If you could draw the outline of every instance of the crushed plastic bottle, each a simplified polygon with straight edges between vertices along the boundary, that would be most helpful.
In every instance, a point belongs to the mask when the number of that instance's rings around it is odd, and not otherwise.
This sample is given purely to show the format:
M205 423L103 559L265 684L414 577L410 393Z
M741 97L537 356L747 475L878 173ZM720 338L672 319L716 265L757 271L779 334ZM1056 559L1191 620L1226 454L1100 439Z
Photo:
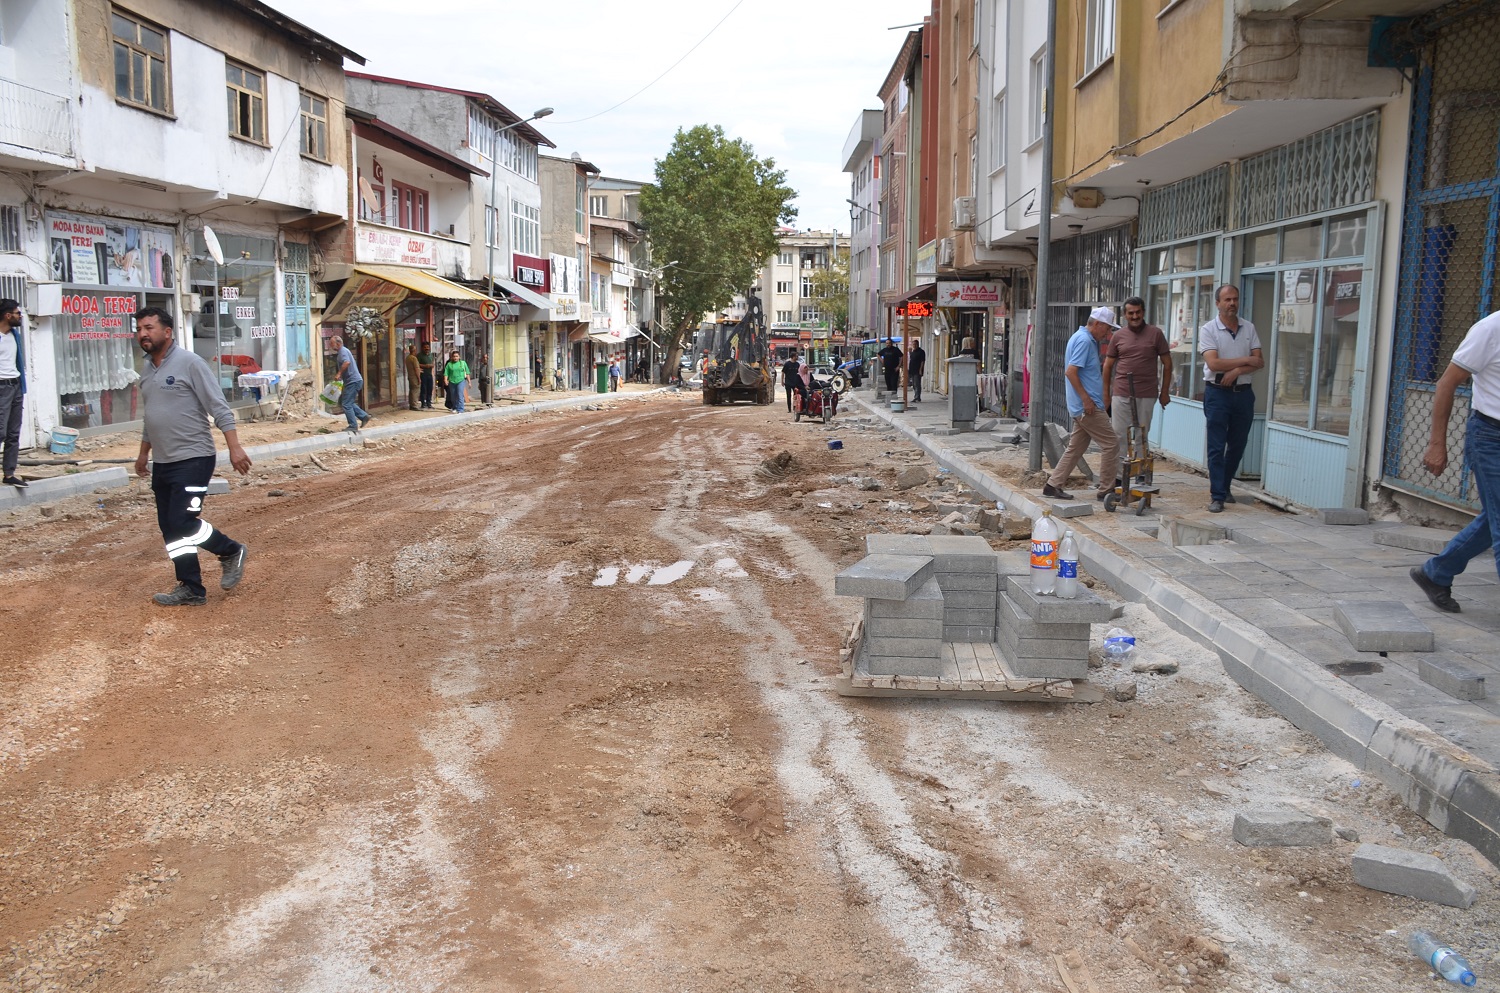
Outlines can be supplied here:
M1136 645L1136 638L1123 628L1116 627L1111 629L1106 633L1103 646L1105 654L1113 658L1123 658L1131 653Z
M1032 591L1040 596L1053 593L1056 578L1057 560L1058 527L1051 517L1050 510L1045 510L1035 523L1031 537L1030 564Z
M1077 544L1073 533L1070 529L1065 531L1058 552L1058 568L1055 593L1060 599L1075 599L1078 591L1078 561Z
M1414 955L1428 964L1435 973L1452 983L1464 986L1475 986L1478 980L1465 958L1450 947L1441 944L1427 932L1418 930L1411 935L1408 942L1409 949Z

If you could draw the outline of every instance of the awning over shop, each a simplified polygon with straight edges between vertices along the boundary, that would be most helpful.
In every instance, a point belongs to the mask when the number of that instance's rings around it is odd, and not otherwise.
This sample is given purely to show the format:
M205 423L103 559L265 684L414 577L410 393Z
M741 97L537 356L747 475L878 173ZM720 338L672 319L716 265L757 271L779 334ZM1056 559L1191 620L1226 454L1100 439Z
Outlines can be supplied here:
M549 299L513 281L500 278L495 278L494 284L520 300L527 305L544 310L551 310L552 304Z
M491 298L482 293L443 278L425 270L383 264L357 264L325 312L325 319L338 319L352 306L369 306L384 313L392 309L411 293L446 301L483 301Z
M635 326L629 326L620 330L612 329L599 332L590 332L589 337L603 343L616 344L621 343L630 338L643 335L641 331Z
M411 291L435 299L455 301L460 300L482 301L489 299L487 295L424 270L397 266L373 264L355 265L355 271L371 275L406 288Z

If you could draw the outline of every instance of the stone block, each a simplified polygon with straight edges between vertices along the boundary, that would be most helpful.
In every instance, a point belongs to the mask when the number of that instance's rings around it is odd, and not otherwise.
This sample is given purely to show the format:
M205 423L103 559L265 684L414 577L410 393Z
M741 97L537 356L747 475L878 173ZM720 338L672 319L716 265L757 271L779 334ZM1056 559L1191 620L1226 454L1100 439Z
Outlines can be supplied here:
M1368 524L1370 519L1368 511L1362 508L1320 508L1317 512L1319 522L1330 526L1359 526Z
M1012 656L1018 659L1034 658L1047 659L1080 660L1087 661L1091 641L1087 638L1022 638L1012 630L997 627L995 641L1010 650Z
M939 658L892 656L880 656L866 654L863 665L864 671L872 675L902 675L936 677L941 676L943 672L943 661Z
M882 554L928 556L932 554L928 537L923 535L899 534L868 534L866 538L866 555Z
M1332 840L1332 823L1329 818L1288 810L1258 810L1236 814L1233 827L1233 839L1246 847L1304 847L1330 844Z
M904 601L873 598L866 598L865 612L866 618L923 619L942 619L946 597L935 579L929 579L922 587Z
M935 579L945 596L975 592L987 592L993 595L999 589L999 575L992 573L935 573Z
M977 536L954 535L950 536L930 536L928 540L934 562L934 572L941 574L990 573L995 571L994 560L995 553L986 540Z
M977 609L993 611L996 605L998 593L995 589L974 591L943 591L943 601L946 609L972 610ZM981 577L987 579L992 577L988 575Z
M1077 597L1071 600L1063 599L1054 596L1037 594L1031 591L1029 569L1027 575L1009 577L1005 591L1012 599L1020 612L1033 620L1043 623L1075 623L1088 624L1109 621L1112 609L1109 603L1096 593L1080 585Z
M1014 549L997 553L996 571L998 576L1028 576L1030 571L1029 551Z
M943 618L945 626L982 626L993 627L995 623L995 607L988 608L968 609L945 607Z
M1094 502L1076 501L1053 501L1049 505L1053 517L1059 519L1068 519L1093 515L1095 507Z
M1419 552L1429 556L1439 553L1456 532L1444 529L1406 525L1377 529L1372 536L1374 543Z
M996 632L994 626L982 625L944 625L942 641L952 643L991 643L995 641Z
M210 479L207 491L208 495L223 495L230 493L230 484L229 480L222 477L215 476Z
M941 638L867 637L865 643L867 653L872 655L914 657L925 658L937 658L941 656Z
M1421 680L1457 699L1468 701L1480 700L1486 697L1485 676L1455 659L1438 656L1418 659L1418 672Z
M1360 651L1432 652L1435 648L1435 637L1432 631L1401 602L1346 601L1335 603L1335 620L1354 648Z
M919 590L932 576L932 558L923 556L877 554L868 556L835 576L835 595L904 601Z
M940 618L931 619L889 618L872 617L867 614L864 621L864 633L867 638L895 638L908 639L915 638L941 640L944 628L944 620Z
M1022 613L1010 595L1002 594L996 607L996 628L1010 631L1018 638L1041 638L1045 637L1088 640L1091 635L1091 625L1087 623L1048 623L1036 621Z
M1020 655L1011 647L1002 641L997 643L997 649L1005 659L1009 668L1015 675L1027 678L1056 679L1088 679L1088 666L1087 659L1065 658L1050 658Z
M1466 770L1460 777L1449 801L1449 822L1445 829L1449 835L1469 843L1493 863L1500 865L1500 777L1491 772Z
M1352 857L1353 877L1359 885L1376 890L1462 908L1471 906L1477 895L1475 888L1456 878L1444 863L1431 855L1367 843L1359 846Z

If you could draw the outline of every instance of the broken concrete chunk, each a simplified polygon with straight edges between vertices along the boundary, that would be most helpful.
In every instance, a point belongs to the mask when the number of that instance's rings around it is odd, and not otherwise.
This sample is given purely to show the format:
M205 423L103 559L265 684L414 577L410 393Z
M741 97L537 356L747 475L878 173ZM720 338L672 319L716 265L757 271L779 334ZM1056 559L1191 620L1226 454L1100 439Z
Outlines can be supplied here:
M1324 845L1332 842L1332 823L1329 818L1288 810L1259 810L1236 813L1232 834L1235 841L1248 847L1298 847Z
M909 489L926 483L929 477L925 469L913 466L902 470L897 476L894 484L896 489L901 490Z
M1355 881L1364 887L1384 892L1413 897L1454 907L1467 908L1476 900L1476 889L1456 878L1442 861L1430 855L1367 843L1359 846L1352 857L1352 868Z

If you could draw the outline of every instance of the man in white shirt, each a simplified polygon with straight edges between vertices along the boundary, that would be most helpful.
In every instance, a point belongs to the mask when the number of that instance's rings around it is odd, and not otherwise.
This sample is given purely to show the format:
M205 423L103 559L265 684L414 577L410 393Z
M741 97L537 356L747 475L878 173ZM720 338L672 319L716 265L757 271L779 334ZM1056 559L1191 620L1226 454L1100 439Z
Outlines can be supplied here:
M1409 573L1437 609L1455 614L1462 609L1452 595L1452 581L1475 556L1491 550L1500 573L1500 311L1482 319L1470 328L1436 386L1429 443L1421 464L1436 476L1448 467L1447 432L1456 390L1472 377L1471 409L1466 431L1465 452L1481 505L1481 512L1436 555Z
M24 348L22 342L22 320L20 304L13 299L0 299L0 442L3 446L3 483L19 488L25 488L28 484L17 475L20 435L26 385L24 371Z
M1203 401L1206 424L1206 460L1210 483L1209 513L1223 512L1224 504L1236 502L1230 490L1230 483L1238 471L1254 420L1255 400L1250 380L1253 373L1263 367L1262 348L1254 324L1239 317L1239 289L1231 284L1223 284L1214 294L1219 315L1199 328L1199 352L1203 355L1205 384Z

